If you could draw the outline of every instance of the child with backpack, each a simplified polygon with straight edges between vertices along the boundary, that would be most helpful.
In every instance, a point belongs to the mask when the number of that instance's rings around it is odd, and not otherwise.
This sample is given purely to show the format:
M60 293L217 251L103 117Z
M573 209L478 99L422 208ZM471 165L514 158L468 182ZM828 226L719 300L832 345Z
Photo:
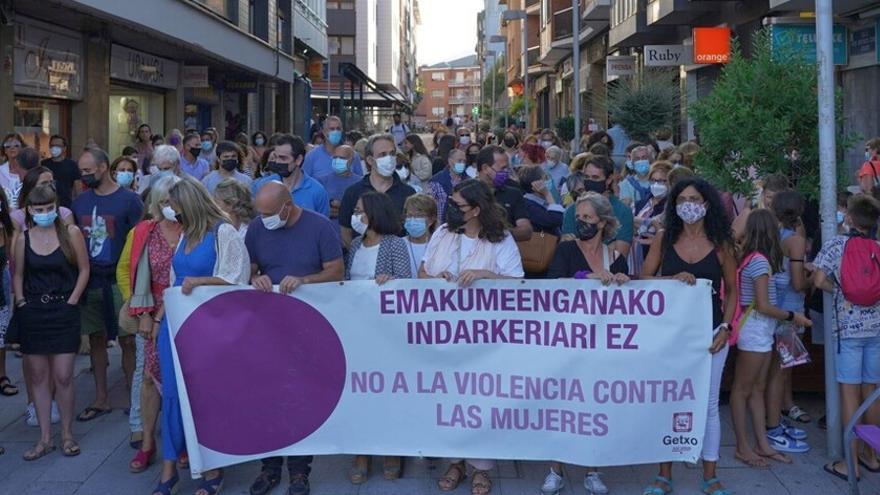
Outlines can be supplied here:
M774 342L775 328L780 321L787 321L799 326L810 327L812 322L801 313L783 310L777 306L776 286L770 278L782 269L783 256L777 220L768 209L753 210L747 220L744 233L743 256L737 275L737 282L741 314L734 326L739 329L737 342L738 352L734 379L730 399L731 411L737 443L735 457L752 468L768 468L768 459L787 464L792 462L790 458L771 447L766 432L766 416L764 395ZM750 410L756 444L753 449L749 444L747 426L747 410Z
M842 423L846 424L850 421L859 405L880 383L880 244L869 235L874 231L880 218L880 202L868 195L856 195L849 200L845 222L852 227L847 235L839 235L825 243L815 260L814 286L832 294L837 327L838 351L836 362L836 372L842 403ZM857 450L857 442L852 444L853 459L857 459L855 476L859 478L860 466L872 471L880 470L880 464L874 451L867 447L862 455ZM845 480L847 479L847 468L843 460L824 465L825 471Z

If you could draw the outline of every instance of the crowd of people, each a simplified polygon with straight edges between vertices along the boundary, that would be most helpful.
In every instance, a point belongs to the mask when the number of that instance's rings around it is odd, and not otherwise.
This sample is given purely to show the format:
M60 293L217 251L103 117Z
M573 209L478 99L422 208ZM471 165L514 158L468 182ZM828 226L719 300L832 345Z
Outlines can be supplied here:
M793 401L791 374L775 344L782 334L802 335L812 324L821 290L834 293L839 351L837 367L845 422L880 380L880 295L875 287L847 287L851 267L880 252L876 239L880 205L880 139L869 140L859 178L860 195L842 195L837 217L840 235L820 244L818 206L791 188L792 177L776 174L755 178L756 195L747 198L720 190L699 177L692 165L700 146L691 141L675 147L664 129L649 143L632 142L618 126L602 132L592 121L573 154L549 128L526 134L513 126L496 135L466 126L436 130L431 150L396 117L390 133L362 136L331 115L308 143L296 135L255 133L221 141L215 129L154 135L146 123L138 128L137 141L114 159L92 143L76 154L64 136L51 136L50 157L44 160L15 133L3 138L0 171L0 262L4 267L0 285L0 395L20 393L7 377L7 350L21 352L28 400L27 423L40 429L39 440L23 457L32 462L54 452L52 424L61 423L61 454L74 457L80 453L73 426L111 413L107 381L108 343L118 342L128 390L132 473L142 473L159 460L162 474L153 495L172 494L188 464L170 335L163 305L163 290L178 286L186 296L199 286L248 284L261 291L294 292L303 284L369 279L380 285L392 279L435 278L466 287L481 279L585 279L624 285L635 279L672 279L687 285L707 279L713 286L710 396L702 456L704 493L728 495L716 470L720 444L719 393L729 350L737 347L730 405L736 436L736 459L753 468L794 461L791 455L809 451L806 431L797 425L814 420ZM469 476L473 495L491 493L493 459L454 459L437 483L440 491L453 491ZM96 391L91 405L76 414L72 381L75 354L89 352ZM281 482L284 457L265 458L249 493L265 495ZM308 495L312 456L287 457L290 495ZM674 490L672 463L663 463L643 494L664 495ZM218 494L225 476L222 469L203 473L197 495ZM540 491L555 495L565 484L562 466L552 462ZM348 479L363 484L371 474L371 458L360 454L353 459ZM880 470L880 461L871 449L853 445L858 469ZM583 485L590 494L609 493L597 466L589 468ZM386 480L402 477L406 458L385 456L381 473ZM824 467L831 474L846 479L846 464L837 461Z

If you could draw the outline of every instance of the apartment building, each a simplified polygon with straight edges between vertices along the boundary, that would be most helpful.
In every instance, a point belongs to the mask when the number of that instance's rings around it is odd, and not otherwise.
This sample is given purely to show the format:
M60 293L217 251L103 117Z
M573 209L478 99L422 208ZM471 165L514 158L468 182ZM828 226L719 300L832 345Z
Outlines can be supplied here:
M481 93L481 68L477 61L476 56L472 55L467 57L420 68L418 77L424 90L424 95L416 112L420 125L433 129L444 122L448 112L462 119L473 115L473 110L479 106Z
M149 123L154 133L164 134L173 129L216 127L225 138L240 132L267 131L302 131L310 111L306 96L310 90L305 68L326 56L325 0L151 0L148 5L141 0L60 0L53 2L6 0L0 4L0 45L9 48L4 56L11 70L0 72L0 129L22 133L26 142L48 156L48 137L56 133L71 137L71 150L79 150L90 139L116 156L133 138L139 124ZM308 34L294 38L295 28Z

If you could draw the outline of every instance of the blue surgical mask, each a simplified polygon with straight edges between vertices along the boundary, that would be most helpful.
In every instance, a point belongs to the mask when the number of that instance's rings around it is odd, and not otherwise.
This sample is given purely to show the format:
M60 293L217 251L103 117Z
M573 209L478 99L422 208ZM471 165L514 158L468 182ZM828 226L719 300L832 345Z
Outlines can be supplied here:
M58 216L57 211L53 210L46 213L40 213L32 215L33 220L35 224L41 227L48 227L52 225L57 217Z
M333 158L331 162L332 169L335 174L340 175L346 173L348 170L348 165L346 160L342 158Z
M464 162L457 162L453 164L453 169L456 174L460 175L464 172L466 167L466 163Z
M650 162L647 160L638 160L633 163L635 172L639 175L647 175L650 169Z
M204 141L202 142L201 143L201 147L202 151L209 152L213 149L213 145L211 141Z
M129 171L121 171L117 172L116 181L119 185L123 187L127 187L131 185L134 179L134 173Z
M343 134L341 130L331 130L328 134L327 138L331 145L336 146L342 142Z
M423 217L412 217L406 219L404 225L408 235L414 238L418 238L424 236L427 231L427 219Z
M838 225L843 224L845 220L845 213L841 211L838 210L836 213L836 220Z

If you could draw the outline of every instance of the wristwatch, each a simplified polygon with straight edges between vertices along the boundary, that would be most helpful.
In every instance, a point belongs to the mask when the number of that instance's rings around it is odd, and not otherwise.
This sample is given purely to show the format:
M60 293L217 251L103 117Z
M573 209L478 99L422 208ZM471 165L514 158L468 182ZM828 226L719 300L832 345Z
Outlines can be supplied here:
M725 330L729 332L731 331L731 325L728 323L725 322L719 325L719 330Z
M795 314L793 311L788 311L788 315L786 319L784 320L790 322L794 320Z

